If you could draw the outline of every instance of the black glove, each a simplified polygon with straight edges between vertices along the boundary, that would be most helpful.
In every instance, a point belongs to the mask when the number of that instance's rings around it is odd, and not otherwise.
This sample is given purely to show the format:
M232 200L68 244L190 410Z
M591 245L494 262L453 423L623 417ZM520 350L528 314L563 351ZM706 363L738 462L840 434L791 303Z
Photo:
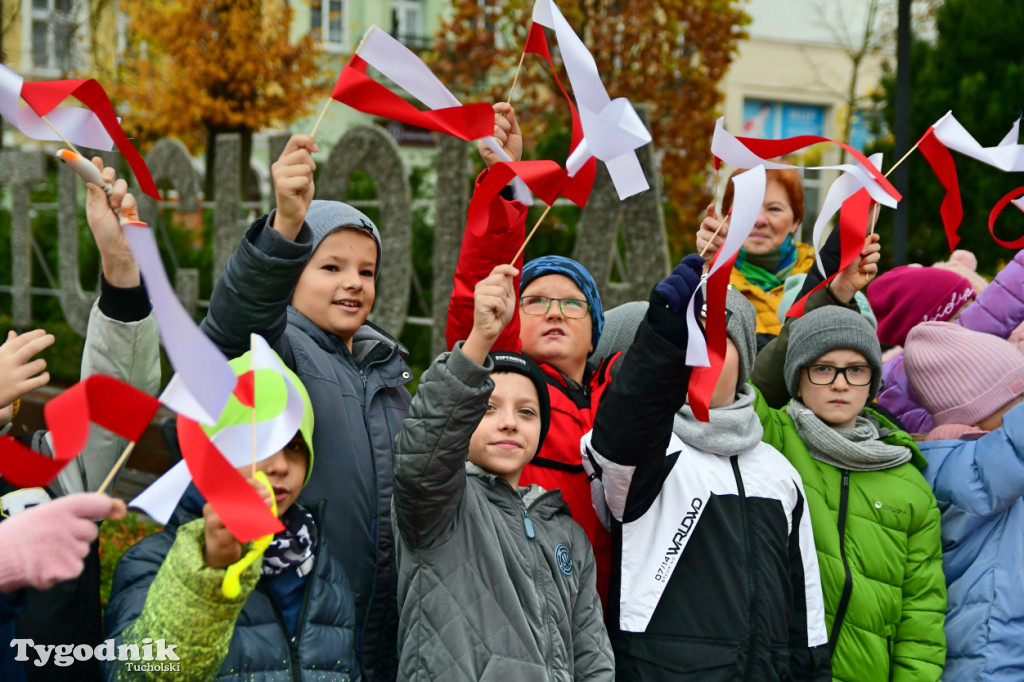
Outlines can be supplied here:
M659 335L681 348L685 348L687 339L686 319L684 313L688 302L692 295L697 292L696 308L699 312L703 304L700 284L705 261L699 255L691 254L682 260L665 279L655 285L651 293L648 314L648 323Z
M682 313L693 293L699 287L705 261L699 255L691 254L683 259L673 270L669 275L655 286L652 292L650 300L652 306L668 307L674 314Z

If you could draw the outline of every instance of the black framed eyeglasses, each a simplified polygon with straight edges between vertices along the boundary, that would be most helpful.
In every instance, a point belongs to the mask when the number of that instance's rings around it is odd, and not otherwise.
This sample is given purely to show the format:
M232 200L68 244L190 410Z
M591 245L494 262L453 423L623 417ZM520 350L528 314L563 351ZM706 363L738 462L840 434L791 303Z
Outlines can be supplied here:
M530 315L545 315L549 310L552 302L558 302L561 314L567 318L579 319L587 317L590 307L586 300L571 298L553 298L544 296L528 295L520 297L521 308L524 313Z
M840 373L850 386L866 386L870 384L873 376L873 368L867 365L856 365L845 367L839 367L823 364L812 364L804 368L811 383L815 385L831 385Z

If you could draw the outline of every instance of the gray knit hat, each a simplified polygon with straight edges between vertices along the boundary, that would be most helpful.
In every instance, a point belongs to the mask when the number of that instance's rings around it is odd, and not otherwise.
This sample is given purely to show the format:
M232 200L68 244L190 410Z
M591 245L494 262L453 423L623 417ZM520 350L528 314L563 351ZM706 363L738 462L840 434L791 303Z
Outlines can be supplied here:
M343 202L322 200L313 200L306 214L305 221L313 233L313 252L325 238L338 229L344 227L355 227L368 231L376 242L377 248L377 255L374 273L375 280L379 275L382 258L382 249L380 233L376 225L363 213L351 206Z
M727 291L726 303L727 315L727 334L737 348L740 363L737 390L750 376L756 354L756 312L752 305L739 291L730 286ZM648 301L635 301L623 304L607 311L605 315L605 326L601 341L594 355L600 358L608 357L616 352L627 350L635 338L637 330L647 311Z
M859 313L841 306L829 305L809 312L792 322L784 369L786 386L791 397L796 397L799 389L801 370L825 354L834 350L847 349L861 352L873 370L868 400L873 399L881 385L882 367L879 341L870 323Z
M727 334L737 348L740 363L737 389L738 391L751 375L757 351L756 332L756 325L757 313L753 306L742 293L730 285L727 290L726 302L727 320Z

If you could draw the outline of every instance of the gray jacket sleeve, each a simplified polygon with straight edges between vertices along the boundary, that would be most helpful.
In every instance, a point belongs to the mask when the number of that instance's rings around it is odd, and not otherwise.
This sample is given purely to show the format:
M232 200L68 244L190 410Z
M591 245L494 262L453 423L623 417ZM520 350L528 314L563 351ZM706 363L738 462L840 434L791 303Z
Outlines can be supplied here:
M466 488L466 464L471 437L486 411L493 384L489 376L493 364L489 358L483 368L462 354L460 341L451 352L439 355L423 375L395 443L395 474L394 513L398 528L406 544L413 549L425 549L446 536L453 526Z
M596 586L596 564L592 549L581 528L577 528L580 539L573 542L574 546L586 547L580 574L580 589L573 607L573 627L574 681L604 681L611 682L615 676L614 656L604 619L600 598Z
M152 311L143 319L132 322L124 322L113 319L104 314L96 300L91 309L82 357L81 379L97 374L110 375L154 396L159 391L161 376L158 327ZM126 446L128 441L92 424L87 444L82 453L62 470L54 484L59 495L95 490L105 478ZM52 443L47 432L47 444L52 454Z
M272 228L273 212L256 220L247 230L237 249L228 260L211 296L208 315L201 323L201 328L230 359L239 356L250 349L250 333L260 333L275 350L287 326L287 310L297 282L312 252L312 234L308 226L304 224L294 242L285 239Z

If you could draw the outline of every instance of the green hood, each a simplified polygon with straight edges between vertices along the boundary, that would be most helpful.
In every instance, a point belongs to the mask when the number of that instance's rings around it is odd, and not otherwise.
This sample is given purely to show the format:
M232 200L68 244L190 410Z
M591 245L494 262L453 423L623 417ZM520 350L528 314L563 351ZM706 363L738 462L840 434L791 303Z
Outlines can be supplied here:
M307 483L310 477L314 462L313 438L314 417L311 402L307 392L299 377L281 361L275 352L274 357L279 364L279 372L265 368L257 370L254 375L255 409L255 421L259 422L272 420L282 414L287 403L288 393L283 374L291 380L303 402L304 408L299 430L307 446L309 454L305 479L303 485ZM253 421L253 408L245 405L232 393L217 422L213 427L202 425L203 429L209 438L226 427L239 425L250 425ZM252 350L228 362L237 377L250 373Z

